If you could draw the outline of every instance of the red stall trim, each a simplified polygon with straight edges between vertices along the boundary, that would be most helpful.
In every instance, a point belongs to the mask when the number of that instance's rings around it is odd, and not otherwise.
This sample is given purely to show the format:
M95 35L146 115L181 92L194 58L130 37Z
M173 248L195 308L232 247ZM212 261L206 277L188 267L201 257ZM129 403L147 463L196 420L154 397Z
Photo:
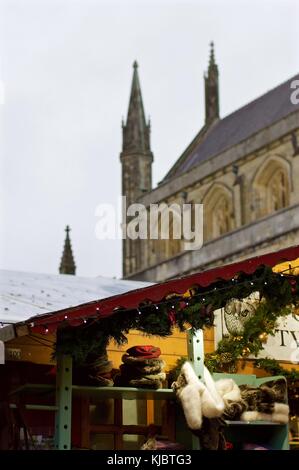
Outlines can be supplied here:
M211 284L219 280L230 280L239 273L253 274L261 265L272 267L282 262L294 260L299 257L299 244L279 251L263 255L228 265L214 268L206 271L167 281L158 284L130 291L126 293L99 300L86 303L74 307L36 316L31 318L25 322L33 333L50 333L55 332L60 323L67 321L70 325L75 326L81 325L84 319L97 318L103 318L112 315L116 309L120 308L129 309L137 309L140 304L146 300L155 303L160 302L172 293L181 294L187 292L191 288L195 286L207 287Z

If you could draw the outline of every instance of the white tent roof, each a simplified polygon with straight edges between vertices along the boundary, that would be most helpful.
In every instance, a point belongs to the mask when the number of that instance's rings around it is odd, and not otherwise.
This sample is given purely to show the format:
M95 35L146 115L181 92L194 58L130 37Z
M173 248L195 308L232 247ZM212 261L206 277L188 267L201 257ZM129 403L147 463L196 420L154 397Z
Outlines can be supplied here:
M56 311L88 302L105 298L140 288L150 285L149 283L134 281L128 281L101 277L93 278L87 278L70 275L60 275L20 272L18 271L0 270L0 323L15 323L24 321L33 316Z

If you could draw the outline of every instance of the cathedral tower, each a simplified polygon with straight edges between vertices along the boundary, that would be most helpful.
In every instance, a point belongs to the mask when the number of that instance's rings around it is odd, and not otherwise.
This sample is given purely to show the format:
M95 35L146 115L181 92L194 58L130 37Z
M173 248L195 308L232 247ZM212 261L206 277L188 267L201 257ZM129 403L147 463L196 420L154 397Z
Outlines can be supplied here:
M133 77L127 117L126 122L122 124L123 137L122 150L120 157L122 168L122 195L126 197L126 203L127 207L131 204L137 202L139 197L152 189L152 169L153 155L150 148L150 123L146 122L139 79L138 72L138 65L136 60L133 65ZM139 240L124 239L123 242L123 276L126 276L138 269L138 252L140 247ZM129 219L127 216L123 223L128 223Z

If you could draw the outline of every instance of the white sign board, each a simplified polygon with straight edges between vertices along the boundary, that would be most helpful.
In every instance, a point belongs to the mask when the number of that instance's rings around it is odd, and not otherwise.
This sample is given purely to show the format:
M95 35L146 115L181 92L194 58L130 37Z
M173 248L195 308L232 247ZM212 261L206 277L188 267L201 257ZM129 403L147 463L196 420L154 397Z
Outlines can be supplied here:
M281 361L286 361L295 364L299 364L299 315L289 315L288 317L282 318L278 321L277 328L274 336L269 335L267 341L264 345L264 349L258 353L260 358L269 357ZM228 331L225 324L224 314L224 310L220 308L215 314L215 347L217 347L218 342L226 335L228 335Z

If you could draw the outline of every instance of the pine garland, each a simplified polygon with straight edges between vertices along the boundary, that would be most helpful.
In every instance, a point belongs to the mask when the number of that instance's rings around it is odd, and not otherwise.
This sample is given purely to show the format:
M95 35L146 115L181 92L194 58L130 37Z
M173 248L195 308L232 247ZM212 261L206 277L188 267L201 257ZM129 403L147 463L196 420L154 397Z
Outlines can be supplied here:
M295 383L299 381L299 371L298 371L294 368L293 367L290 371L284 368L279 364L277 360L269 358L265 357L267 358L256 359L254 363L255 367L262 369L268 372L272 375L282 375L287 379L289 383L294 385Z
M120 309L108 317L96 320L88 320L86 324L76 327L70 327L66 321L57 332L57 339L55 345L54 358L59 354L68 354L72 356L75 363L82 364L89 354L104 354L110 341L114 340L119 346L127 342L126 336L130 330L136 329L147 335L166 337L172 334L174 327L178 327L181 332L191 327L193 331L213 326L214 320L214 311L225 306L228 300L234 298L241 299L245 298L255 291L259 291L263 300L253 318L246 323L244 332L241 340L237 337L224 338L219 344L216 352L206 356L206 362L211 371L218 371L223 369L223 365L228 368L234 369L238 358L243 354L245 347L256 356L262 347L262 342L258 337L261 332L273 334L277 318L288 314L289 310L286 306L292 303L298 296L299 290L298 285L290 284L289 280L285 277L273 272L269 267L260 267L252 276L242 273L232 280L226 281L222 280L214 283L206 288L193 285L191 297L173 294L157 305L147 302L142 303L137 310L129 310Z
M292 312L291 305L298 302L299 296L299 286L298 279L292 278L277 278L270 276L270 283L264 283L264 288L260 290L261 297L261 301L256 310L254 316L249 319L245 324L242 336L232 334L222 339L218 344L216 351L206 355L205 363L211 372L222 372L235 373L237 370L237 363L240 358L244 358L251 354L257 357L259 352L263 349L264 339L269 335L274 336L278 318L287 316ZM272 358L270 363L260 359L260 367L267 366L270 372L269 366L272 367L271 371L278 370L280 374L287 376L289 372L279 366L279 362ZM242 366L245 367L245 361Z

